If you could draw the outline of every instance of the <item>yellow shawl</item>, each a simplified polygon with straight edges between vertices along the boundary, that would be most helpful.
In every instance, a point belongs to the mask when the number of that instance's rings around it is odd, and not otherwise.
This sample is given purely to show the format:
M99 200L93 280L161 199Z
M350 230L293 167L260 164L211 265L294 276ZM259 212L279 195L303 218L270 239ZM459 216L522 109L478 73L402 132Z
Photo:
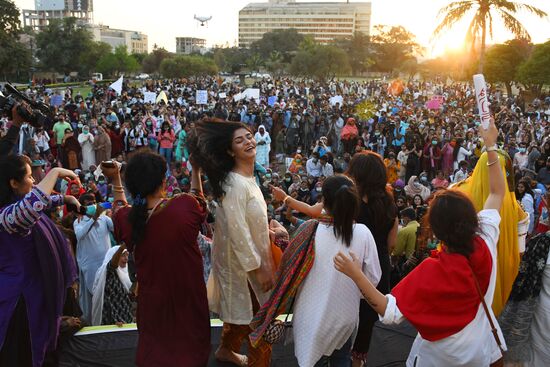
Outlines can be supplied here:
M492 307L495 314L498 317L508 299L509 295L518 272L520 260L518 244L518 222L525 218L527 214L523 210L516 200L515 193L515 186L512 166L511 161L508 155L502 151L499 151L499 161L501 166L505 173L506 185L506 192L500 212L501 219L500 226L500 235L497 247L497 275L495 292ZM469 195L477 211L482 210L485 202L489 194L489 182L488 177L487 154L483 152L474 170L472 176L453 187Z

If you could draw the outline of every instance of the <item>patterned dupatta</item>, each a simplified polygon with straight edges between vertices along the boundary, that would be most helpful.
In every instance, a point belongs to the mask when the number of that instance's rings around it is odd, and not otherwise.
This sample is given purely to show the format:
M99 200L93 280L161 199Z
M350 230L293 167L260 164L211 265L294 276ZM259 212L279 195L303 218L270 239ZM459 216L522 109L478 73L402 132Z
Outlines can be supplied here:
M250 325L253 330L249 337L251 341L252 345L256 346L264 334L271 322L279 315L290 312L291 305L293 304L299 288L302 283L306 278L313 265L315 256L314 246L315 240L315 235L319 222L328 223L332 223L332 219L328 217L323 217L310 220L300 226L295 233L289 245L286 249L281 260L281 264L276 273L276 282L269 299L259 310L254 317Z

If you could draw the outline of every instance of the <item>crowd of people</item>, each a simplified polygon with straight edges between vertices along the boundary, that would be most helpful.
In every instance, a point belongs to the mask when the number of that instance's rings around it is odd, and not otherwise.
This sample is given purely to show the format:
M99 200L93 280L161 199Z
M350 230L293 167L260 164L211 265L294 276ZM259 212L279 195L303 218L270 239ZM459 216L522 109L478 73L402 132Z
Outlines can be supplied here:
M216 360L242 366L268 366L271 360L273 319L282 314L293 313L294 350L299 366L369 366L380 358L374 345L379 324L404 324L419 334L407 351L407 366L487 366L502 358L532 366L550 365L550 345L544 336L550 325L550 260L546 231L550 230L550 97L506 96L494 86L489 95L494 118L488 130L481 129L472 84L429 82L371 81L364 82L261 79L252 85L253 94L230 79L200 77L183 80L159 80L124 84L121 92L95 85L87 96L33 85L26 94L51 106L54 112L38 127L21 120L14 108L12 121L5 113L0 122L0 308L0 365L34 366L57 365L56 344L61 335L71 335L84 326L138 323L139 337L136 359L137 366L206 366L210 353L210 317L219 317L224 323ZM517 324L527 324L526 332L518 337ZM207 103L194 99L206 89ZM248 354L240 354L245 341Z

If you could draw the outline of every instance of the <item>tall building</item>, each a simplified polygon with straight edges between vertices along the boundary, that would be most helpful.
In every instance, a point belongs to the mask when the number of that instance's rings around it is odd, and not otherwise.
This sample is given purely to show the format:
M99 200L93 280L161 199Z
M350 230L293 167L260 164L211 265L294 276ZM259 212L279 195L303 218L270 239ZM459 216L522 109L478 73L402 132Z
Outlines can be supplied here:
M35 10L22 10L23 20L23 25L38 31L49 24L50 20L55 19L60 19L68 17L72 17L77 18L79 24L83 25L93 23L93 0L35 0Z
M190 54L194 52L198 52L203 53L206 49L206 41L205 39L190 37L176 37L176 54Z
M113 49L121 45L126 45L128 53L148 53L148 36L140 32L136 31L117 29L110 28L109 26L103 25L89 25L88 28L93 35L93 39L96 41L104 42L112 46Z
M312 36L317 42L327 43L337 38L350 36L357 32L361 32L370 35L371 3L367 2L359 2L355 3L343 2L297 2L293 0L270 0L266 3L250 3L239 12L239 47L248 47L253 42L262 38L263 34L278 29L285 29L294 28L301 34Z

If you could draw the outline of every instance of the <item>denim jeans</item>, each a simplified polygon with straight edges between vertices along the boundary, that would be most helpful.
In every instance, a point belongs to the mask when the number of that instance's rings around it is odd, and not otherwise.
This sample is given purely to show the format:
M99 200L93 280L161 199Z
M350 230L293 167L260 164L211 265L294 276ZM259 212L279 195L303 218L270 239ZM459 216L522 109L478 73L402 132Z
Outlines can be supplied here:
M352 339L351 337L341 348L336 350L329 356L324 356L316 363L314 367L351 367L351 353L350 353L352 345Z
M160 155L164 157L166 160L169 169L171 163L172 153L172 148L160 148Z

